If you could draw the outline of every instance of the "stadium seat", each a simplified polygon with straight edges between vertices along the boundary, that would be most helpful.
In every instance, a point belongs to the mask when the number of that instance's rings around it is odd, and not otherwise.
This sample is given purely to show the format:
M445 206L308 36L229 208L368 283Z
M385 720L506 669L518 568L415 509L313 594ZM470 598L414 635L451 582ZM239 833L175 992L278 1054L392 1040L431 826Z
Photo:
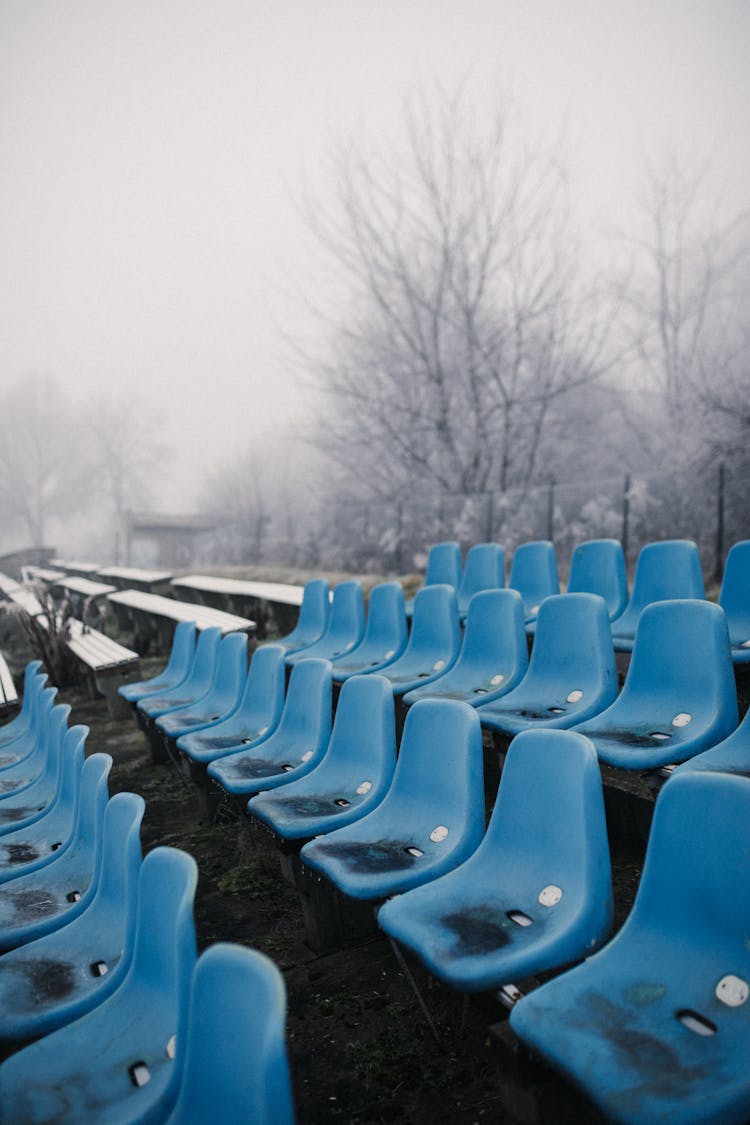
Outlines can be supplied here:
M531 727L567 728L589 716L597 714L613 701L617 693L617 675L606 606L601 596L585 593L549 595L540 605L534 644L527 672L520 684L507 694L488 703L481 703L477 709L482 725L509 737Z
M432 545L429 550L424 580L422 588L437 584L445 584L453 587L457 591L461 581L462 568L461 547L457 541L447 541ZM414 598L409 598L405 604L405 609L408 619L412 616L414 609Z
M175 1045L185 1040L191 978L197 956L192 907L198 874L195 863L187 853L159 846L145 857L141 870L134 953L128 972L115 992L90 1012L14 1054L0 1066L0 1120L39 1124L52 1121L59 1125L122 1125L126 1122L163 1121L174 1106L178 1093L183 1054Z
M610 621L623 614L628 602L628 589L625 559L621 543L615 539L600 539L585 541L577 545L572 554L567 589L568 593L583 592L599 594L605 600Z
M54 689L43 689L40 693L30 729L16 740L8 748L5 755L8 761L0 767L0 801L13 794L27 787L41 775L45 767L49 748L48 727L56 693Z
M191 703L200 698L210 689L214 675L219 647L222 637L221 630L217 627L210 627L201 631L198 637L189 675L175 687L140 699L137 704L137 713L140 721L147 724L171 710Z
M610 935L613 913L611 872L601 777L594 748L586 738L567 731L525 731L511 743L504 766L497 799L485 837L476 852L454 871L386 902L378 913L378 923L385 932L418 956L432 974L456 990L471 992L490 990L537 973L556 970L590 955Z
M454 664L459 654L461 643L461 631L454 588L444 584L432 584L421 589L415 597L411 628L407 645L401 656L381 668L378 673L389 679L395 696L400 696L413 689L435 680Z
M468 550L462 575L457 591L457 605L461 620L466 618L472 597L480 591L505 587L504 553L502 547L495 543L481 543L474 545Z
M274 643L282 647L286 654L292 654L316 642L323 636L328 624L330 612L330 594L328 582L323 578L309 580L304 587L302 600L296 625L291 632L275 640Z
M448 698L459 699L473 706L498 698L514 688L525 675L528 664L528 650L525 631L522 599L517 591L506 588L485 590L475 594L470 603L458 659L447 671L427 684L409 691L402 700L407 707L424 698Z
M21 710L10 720L0 727L0 767L9 764L5 759L6 750L10 745L26 735L30 728L35 708L40 694L46 686L47 675L42 670L41 661L35 660L27 663L24 672L24 684Z
M216 943L202 954L193 973L189 1020L186 1033L185 1060L177 1103L166 1125L212 1125L245 1122L255 1125L294 1125L293 1102L285 1042L286 990L282 975L271 960L259 952L235 944Z
M747 827L750 822L750 786L744 778L704 773L674 777L661 791L656 804L644 868L631 913L614 939L585 963L534 990L515 1005L510 1015L511 1029L531 1049L588 1096L607 1121L628 1125L667 1121L672 1125L743 1125L750 1117L750 1073L747 1066L750 1037L747 1003L750 992L750 898L744 891L750 882L750 851L747 845Z
M546 540L526 542L518 546L513 554L508 582L508 586L518 591L523 599L526 622L531 622L537 617L541 603L546 597L560 593L556 558L553 542Z
M246 683L248 672L247 636L243 633L232 633L223 637L219 645L215 670L211 685L207 693L191 703L169 711L155 720L155 726L171 748L181 735L198 730L203 730L232 715L239 706Z
M718 602L725 611L728 623L731 646L732 659L735 664L745 664L750 662L750 540L744 540L734 544L730 550L726 560Z
M573 728L593 740L600 761L626 769L647 770L682 761L720 742L736 728L738 720L737 700L725 614L720 607L707 601L674 599L648 605L641 614L627 676L622 691L611 706Z
M66 773L65 764L69 758L68 749L79 740L65 729L71 708L67 705L55 705L45 727L48 744L44 770L34 783L18 794L10 794L0 802L0 843L3 836L23 829L49 814L54 806L63 796L73 804L75 800L72 789L63 785L63 779ZM77 768L80 774L80 760Z
M612 633L615 650L619 652L631 652L640 616L645 607L653 602L674 599L703 599L705 592L700 560L696 544L688 540L666 540L647 544L641 550L638 557L630 598L624 611L612 621Z
M379 804L390 786L396 761L394 701L390 685L383 677L374 674L348 678L341 689L328 748L320 764L302 778L271 791L259 793L248 802L247 812L264 823L285 840L304 841L360 819Z
M375 585L370 592L367 619L364 636L360 643L348 653L332 662L334 682L342 682L354 675L376 671L392 662L402 654L406 646L408 630L402 586L395 581Z
M293 781L311 771L321 759L328 745L331 731L332 697L331 663L326 660L310 658L293 667L280 722L271 735L260 743L211 762L208 768L208 775L231 797L243 797Z
M750 710L748 710L739 726L727 737L707 750L701 752L683 762L672 771L672 777L688 772L707 771L738 774L750 778Z
M407 715L392 784L382 802L364 818L305 844L300 854L307 871L326 876L340 891L354 899L376 901L407 890L442 875L464 861L477 847L484 831L484 800L482 738L476 711L461 702L449 700L424 700L411 707Z
M0 893L0 953L57 929L85 910L92 900L95 892L102 858L102 826L108 795L108 777L112 763L111 755L98 753L87 758L80 769L80 789L75 826L71 841L65 849L52 854L51 861L24 873L10 874Z
M141 862L140 826L145 806L143 799L134 793L118 793L108 801L104 815L101 870L93 900L82 913L58 929L0 956L0 1044L14 1044L40 1036L73 1021L112 994L122 981L129 966L134 943L138 880Z
M348 653L359 644L364 634L365 622L364 600L361 583L357 580L345 580L334 585L330 613L327 627L319 640L297 651L286 654L286 665L292 667L298 663L311 658L325 659L331 661Z
M118 689L119 695L134 706L140 699L175 688L184 681L189 674L195 652L196 636L196 628L194 622L183 621L176 623L168 663L161 673L148 679L121 685Z

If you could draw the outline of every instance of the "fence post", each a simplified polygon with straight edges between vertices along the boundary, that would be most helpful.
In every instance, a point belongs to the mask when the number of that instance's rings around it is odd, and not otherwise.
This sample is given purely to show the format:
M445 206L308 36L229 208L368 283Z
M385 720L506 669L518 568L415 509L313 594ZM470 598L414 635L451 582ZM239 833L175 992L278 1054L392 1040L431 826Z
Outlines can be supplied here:
M725 463L720 461L718 469L717 512L714 578L717 583L721 581L723 573L724 554L725 514Z
M494 510L493 493L489 491L486 495L487 502L486 505L486 542L492 542L494 519Z
M629 524L629 504L630 498L631 476L628 472L624 477L622 518L622 527L621 538L622 546L626 562L627 564L628 552Z
M549 483L548 488L547 532L547 539L553 541L554 537L553 533L554 529L554 515L555 493L556 480L552 478Z

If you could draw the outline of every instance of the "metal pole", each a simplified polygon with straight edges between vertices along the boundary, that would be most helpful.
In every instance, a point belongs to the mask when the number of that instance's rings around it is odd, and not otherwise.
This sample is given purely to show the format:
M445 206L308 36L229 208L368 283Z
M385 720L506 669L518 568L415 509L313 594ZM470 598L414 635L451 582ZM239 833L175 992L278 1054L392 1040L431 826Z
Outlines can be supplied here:
M628 553L629 523L629 507L631 480L631 475L627 473L624 479L622 517L622 527L621 540L624 554L627 563Z
M547 531L547 539L553 542L554 536L554 516L555 490L556 482L553 477L549 482L548 491Z
M721 581L723 573L724 557L725 511L725 463L720 461L718 469L717 516L715 560L714 577L717 583Z

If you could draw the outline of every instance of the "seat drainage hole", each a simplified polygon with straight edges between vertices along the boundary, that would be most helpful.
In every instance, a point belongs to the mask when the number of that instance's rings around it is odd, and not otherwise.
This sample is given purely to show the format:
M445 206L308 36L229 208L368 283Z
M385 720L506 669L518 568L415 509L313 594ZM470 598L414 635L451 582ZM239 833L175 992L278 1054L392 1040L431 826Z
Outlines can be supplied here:
M548 709L551 714L564 714L564 709L560 707L552 707Z
M69 892L66 896L66 900L70 903L74 903L79 902L82 896L80 892L76 890Z
M292 771L294 767L291 764L287 763L283 764L281 768L283 772L287 772Z
M335 799L334 804L342 808L349 807L350 803L347 799L343 798Z
M488 689L484 688L477 688L473 689L475 694L486 694Z
M408 846L403 850L408 854L416 858L418 858L424 855L422 850L415 846Z
M512 910L507 912L508 919L514 923L524 928L532 925L533 920L525 913L519 910Z
M691 1010L681 1010L676 1014L676 1018L690 1031L700 1036L709 1037L715 1034L717 1030L716 1025L705 1017Z
M151 1076L149 1068L144 1061L140 1061L131 1065L128 1072L132 1083L136 1088L140 1088L146 1085L150 1080Z
M649 736L658 741L664 741L668 740L671 736L667 733L661 732L651 732Z
M54 852L55 851L59 849L62 845L62 841L58 841L54 843L51 846L50 850Z
M103 977L109 971L108 964L104 961L95 961L90 966L90 970L93 976L99 978Z

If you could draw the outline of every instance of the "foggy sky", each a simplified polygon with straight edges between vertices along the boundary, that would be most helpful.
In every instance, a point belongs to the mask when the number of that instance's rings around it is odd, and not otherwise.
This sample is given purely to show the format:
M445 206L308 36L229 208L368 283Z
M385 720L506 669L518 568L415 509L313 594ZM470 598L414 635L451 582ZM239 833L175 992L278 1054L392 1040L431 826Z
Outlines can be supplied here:
M201 467L257 433L275 434L290 412L304 410L304 398L290 388L280 327L293 331L302 313L291 294L295 284L314 285L322 281L294 201L304 179L313 192L326 190L325 157L337 137L361 126L383 141L397 131L403 95L438 78L448 90L465 80L491 100L510 92L530 132L564 133L573 192L594 242L600 229L627 226L645 155L671 149L710 158L731 210L747 206L749 197L750 5L744 0L564 0L276 0L272 3L211 0L0 0L0 378L4 386L29 371L49 372L77 394L105 385L144 396L164 419L165 433L183 454L175 469L178 483L198 487ZM178 486L166 498L181 502Z

